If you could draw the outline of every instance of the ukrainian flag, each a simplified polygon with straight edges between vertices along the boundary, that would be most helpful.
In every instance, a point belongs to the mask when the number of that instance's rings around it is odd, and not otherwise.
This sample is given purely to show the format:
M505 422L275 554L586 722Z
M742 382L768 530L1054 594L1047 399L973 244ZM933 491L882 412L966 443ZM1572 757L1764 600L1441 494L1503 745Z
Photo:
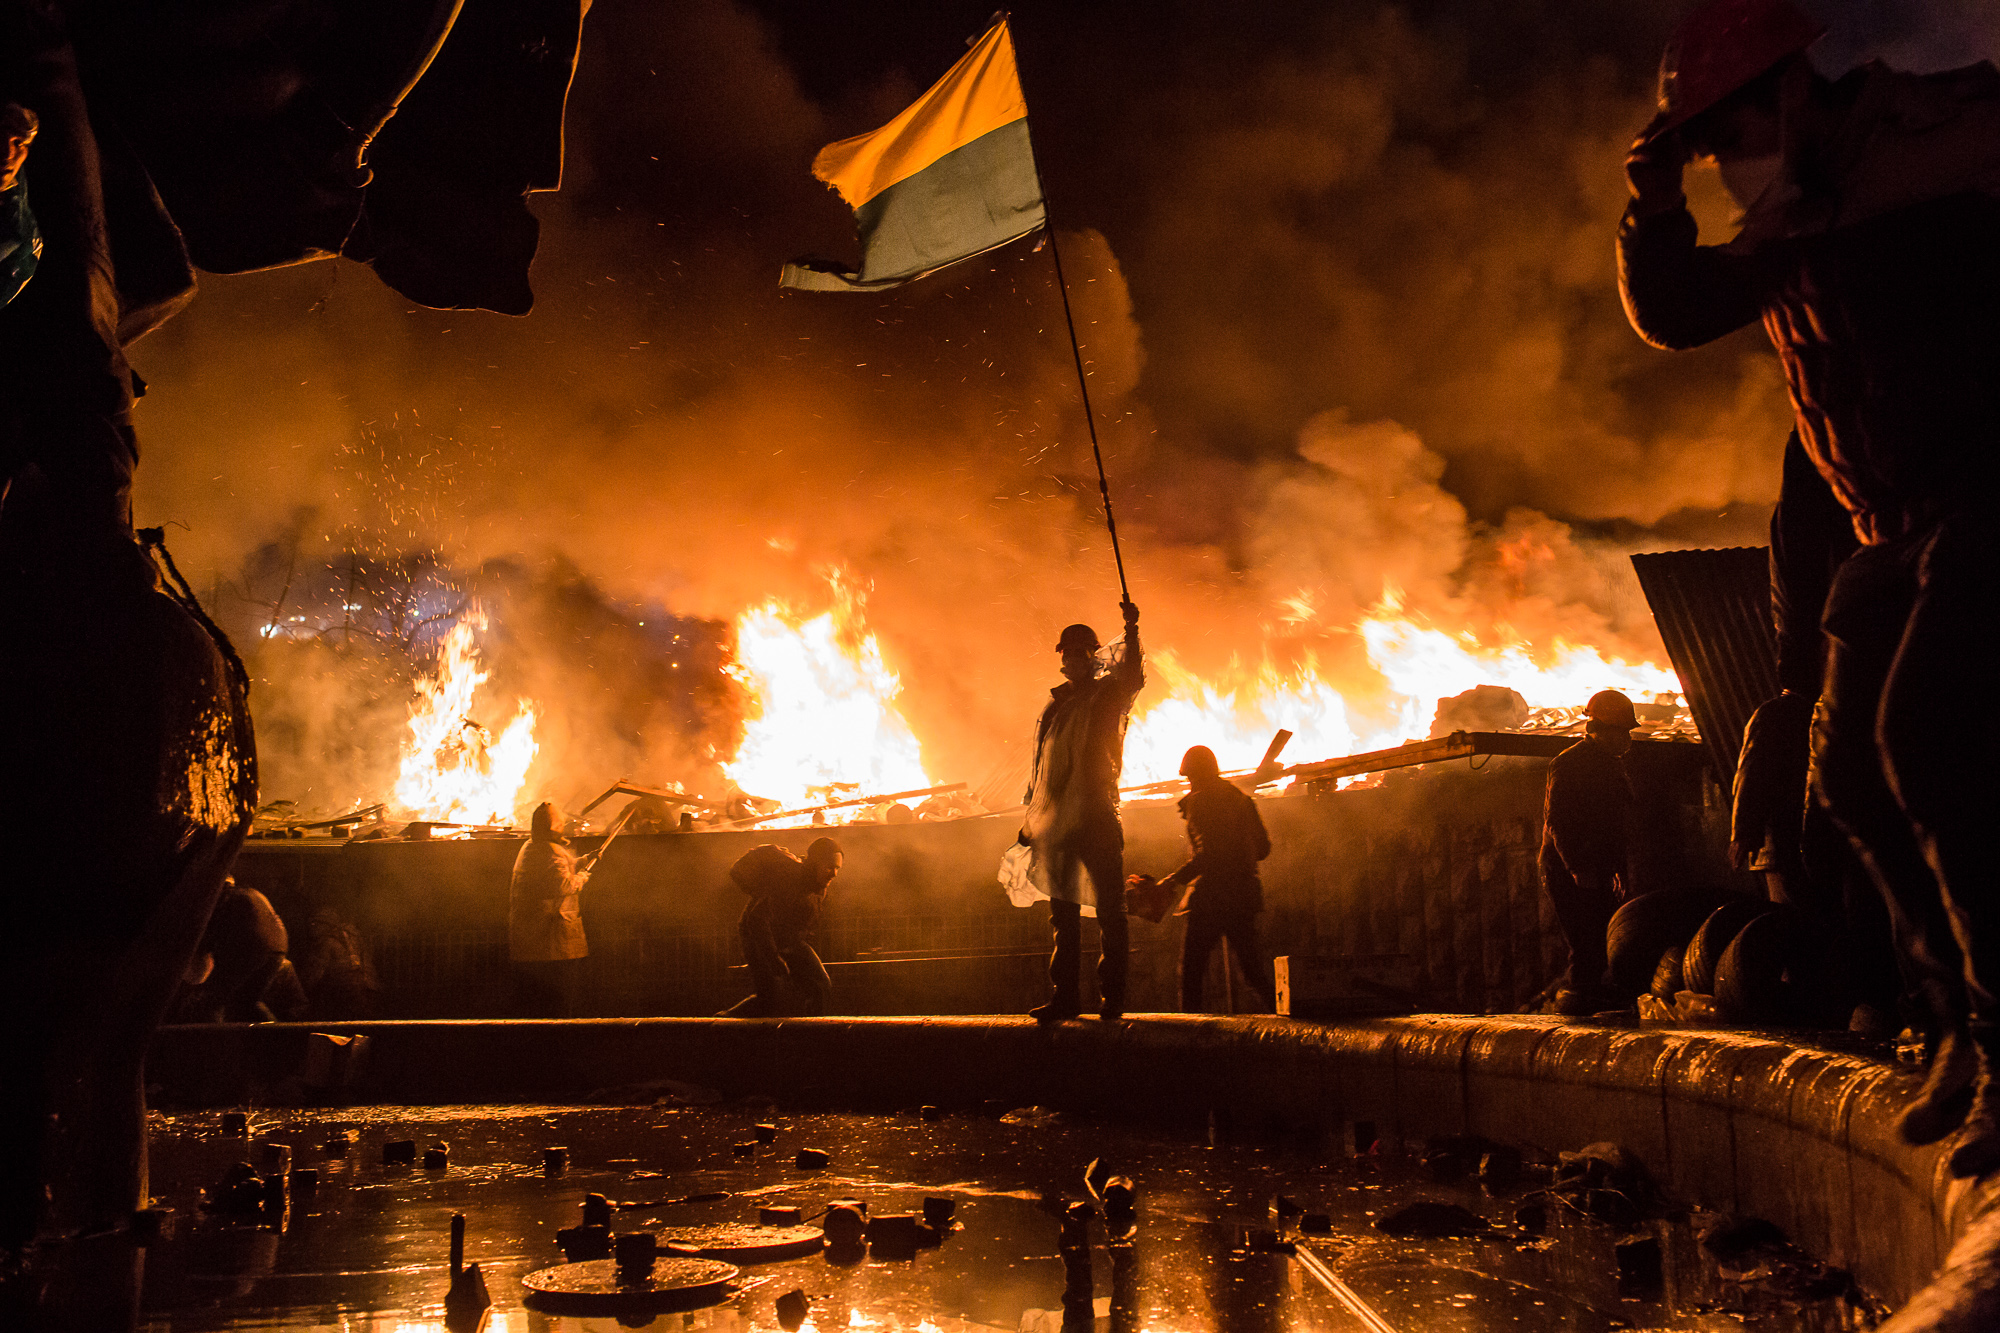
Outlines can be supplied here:
M1021 237L1045 225L1045 208L1029 137L1025 106L1007 21L1003 16L932 89L888 124L868 134L827 145L814 160L814 176L835 188L854 210L864 258L858 272L825 261L803 260L785 266L780 285L810 290L863 291L893 287Z

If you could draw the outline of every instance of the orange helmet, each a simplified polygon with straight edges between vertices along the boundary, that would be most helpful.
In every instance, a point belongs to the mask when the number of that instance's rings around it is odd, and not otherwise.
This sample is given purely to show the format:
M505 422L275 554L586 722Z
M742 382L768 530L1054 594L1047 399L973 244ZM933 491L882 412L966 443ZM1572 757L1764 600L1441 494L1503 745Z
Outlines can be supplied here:
M1653 128L1654 137L1675 130L1762 75L1790 55L1805 49L1825 33L1825 29L1788 0L1711 0L1688 15L1671 36L1660 60L1658 100L1662 119Z
M1586 704L1586 715L1589 722L1629 730L1636 728L1638 723L1634 706L1628 697L1620 691L1607 689L1594 694Z

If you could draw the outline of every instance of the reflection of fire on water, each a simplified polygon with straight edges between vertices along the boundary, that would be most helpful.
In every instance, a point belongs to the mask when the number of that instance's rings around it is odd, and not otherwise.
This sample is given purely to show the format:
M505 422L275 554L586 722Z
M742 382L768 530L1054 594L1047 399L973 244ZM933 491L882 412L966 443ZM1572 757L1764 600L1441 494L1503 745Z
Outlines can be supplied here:
M753 711L736 758L724 766L726 776L746 793L776 801L786 810L811 805L848 791L887 793L935 786L924 770L918 741L895 705L901 681L885 664L879 644L862 619L860 598L835 576L835 608L816 617L801 620L775 600L745 612L737 619L736 663L728 670L753 700ZM866 807L844 813L861 815Z
M539 749L535 736L536 712L528 700L519 702L515 718L495 737L471 718L476 693L488 679L474 646L475 632L487 628L485 614L473 608L462 617L442 642L435 673L419 678L393 803L418 820L475 824L504 823L515 818L527 772Z

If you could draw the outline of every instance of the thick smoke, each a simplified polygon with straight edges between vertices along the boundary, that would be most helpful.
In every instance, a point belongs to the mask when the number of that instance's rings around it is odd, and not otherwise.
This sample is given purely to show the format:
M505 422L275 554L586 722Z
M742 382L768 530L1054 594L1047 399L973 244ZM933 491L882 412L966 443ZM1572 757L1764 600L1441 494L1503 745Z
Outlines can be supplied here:
M1054 628L1080 618L1114 629L1117 590L1048 253L1026 242L879 298L778 293L778 263L801 252L852 253L850 215L808 172L820 144L879 124L945 67L991 6L925 6L893 48L890 19L697 0L677 6L598 6L587 23L562 194L539 197L538 309L527 319L414 309L361 270L337 263L207 282L192 311L135 350L154 391L142 408L141 521L178 523L171 540L255 651L267 793L326 808L382 790L426 632L379 619L398 596L434 617L477 595L493 615L494 723L521 691L545 711L535 789L574 801L620 776L708 783L738 735L742 702L715 673L734 614L771 596L823 610L833 567L860 583L933 774L975 780L1018 747L1051 675ZM1146 638L1199 670L1310 653L1367 688L1355 622L1393 585L1410 610L1456 629L1590 640L1614 655L1662 657L1623 555L1640 548L1760 541L1788 416L1777 368L1752 332L1678 358L1649 351L1624 326L1610 260L1626 144L1649 113L1651 65L1678 5L1547 4L1200 6L1016 9L1024 77ZM316 597L311 640L287 637L277 591L287 580ZM383 572L361 602L342 578L361 565Z

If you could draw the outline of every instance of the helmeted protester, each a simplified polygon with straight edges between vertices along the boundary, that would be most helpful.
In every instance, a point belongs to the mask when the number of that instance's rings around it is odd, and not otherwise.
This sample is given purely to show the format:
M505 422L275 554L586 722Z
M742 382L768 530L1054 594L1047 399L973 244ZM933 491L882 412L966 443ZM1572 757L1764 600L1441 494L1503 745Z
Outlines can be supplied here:
M1627 158L1633 197L1619 234L1621 286L1632 325L1657 347L1694 347L1761 319L1786 371L1803 448L1846 512L1862 547L1842 564L1827 597L1828 668L1813 724L1812 788L1864 859L1897 920L1907 975L1936 979L1951 963L1929 951L1935 898L1963 946L1965 1029L1979 1057L1968 1131L1951 1158L1962 1176L2000 1168L2000 900L2000 854L1986 826L2000 797L1989 767L1955 760L1991 751L1997 729L1990 710L1974 707L2000 643L1992 607L2000 554L1991 514L2000 490L2000 245L2000 71L1988 65L1917 77L1870 65L1829 82L1804 57L1820 28L1786 0L1714 0L1684 21L1662 63L1662 109ZM1931 1073L1901 1125L1913 1142L1941 1137L1957 1124L1971 1070L1948 1012ZM1745 214L1740 233L1724 246L1700 246L1679 185L1684 164L1712 157ZM1929 882L1893 871L1912 836L1932 874Z
M739 921L739 933L756 992L719 1016L728 1017L764 1017L790 1014L819 1015L826 1013L831 994L831 981L812 943L812 933L828 889L844 864L843 850L835 840L825 837L814 840L803 859L777 844L761 844L740 857L729 872L731 882L751 898Z
M1178 807L1186 825L1192 856L1159 883L1168 889L1191 883L1180 964L1180 1002L1183 1012L1202 1012L1205 972L1216 945L1226 940L1239 968L1267 1010L1276 1006L1270 965L1260 943L1256 919L1262 908L1262 889L1258 866L1271 853L1271 842L1253 797L1222 777L1217 759L1207 746L1194 746L1185 753L1179 771L1191 788Z
M1538 858L1542 881L1569 947L1572 962L1557 986L1553 1004L1557 1013L1576 1015L1597 1012L1615 1001L1607 982L1607 927L1626 895L1628 819L1632 798L1624 763L1638 718L1628 697L1615 690L1603 690L1588 700L1585 737L1551 760L1546 782L1543 837Z
M1054 688L1039 721L1021 840L1031 848L1030 874L1049 899L1054 946L1050 964L1051 1000L1031 1012L1041 1022L1074 1018L1081 1010L1081 910L1086 900L1082 880L1087 875L1100 933L1098 976L1101 1017L1122 1018L1126 996L1129 936L1124 904L1123 839L1118 793L1125 733L1134 699L1145 683L1136 605L1121 603L1125 628L1122 652L1107 670L1096 657L1101 645L1094 630L1079 623L1063 629L1057 643L1065 683Z
M589 949L580 912L580 896L590 876L562 834L563 818L553 803L543 802L532 811L530 836L518 854L512 874L509 899L509 942L513 976L513 1012L516 1017L567 1018L573 1014Z
M264 893L226 878L197 952L196 972L207 972L201 983L184 992L172 1009L176 1021L187 1023L253 1023L296 1019L303 1015L306 999L288 956L290 933ZM205 970L199 962L204 956L209 961Z

